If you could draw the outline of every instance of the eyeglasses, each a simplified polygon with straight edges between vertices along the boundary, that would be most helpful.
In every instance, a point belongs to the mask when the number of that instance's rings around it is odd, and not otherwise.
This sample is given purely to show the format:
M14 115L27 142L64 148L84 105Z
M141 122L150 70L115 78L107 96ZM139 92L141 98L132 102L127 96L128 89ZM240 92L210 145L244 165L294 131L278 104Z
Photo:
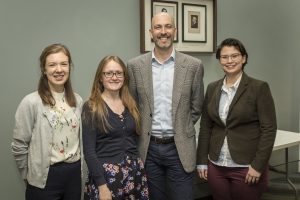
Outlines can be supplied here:
M228 61L229 59L229 57L232 61L236 61L239 57L240 56L242 55L239 53L234 53L236 54L228 55L221 55L220 58L221 61Z
M118 78L123 78L124 76L124 72L120 71L112 72L114 71L110 71L108 72L103 72L104 76L107 78L112 78L114 75Z

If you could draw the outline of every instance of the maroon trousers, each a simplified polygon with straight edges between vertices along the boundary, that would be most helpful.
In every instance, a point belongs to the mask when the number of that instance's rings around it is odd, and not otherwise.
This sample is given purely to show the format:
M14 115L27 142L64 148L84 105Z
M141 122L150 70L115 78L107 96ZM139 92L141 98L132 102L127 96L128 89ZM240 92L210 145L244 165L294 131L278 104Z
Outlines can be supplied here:
M245 178L249 168L229 167L224 167L215 165L209 161L208 168L208 183L210 187L212 194L214 200L259 200L261 197L264 191L266 191L268 182L268 169L262 174L258 183L249 185L245 183Z

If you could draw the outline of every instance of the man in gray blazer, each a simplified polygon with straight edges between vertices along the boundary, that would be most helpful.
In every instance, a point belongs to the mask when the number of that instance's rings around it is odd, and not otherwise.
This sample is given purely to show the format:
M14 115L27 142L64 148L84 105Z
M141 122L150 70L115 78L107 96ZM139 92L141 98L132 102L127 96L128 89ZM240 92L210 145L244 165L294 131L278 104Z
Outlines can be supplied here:
M201 110L204 97L203 80L204 69L200 60L174 50L173 41L176 34L176 29L172 17L167 13L162 12L155 15L152 19L150 34L155 46L153 51L137 57L128 62L128 70L130 78L130 89L137 102L141 118L141 126L139 142L139 148L142 159L145 161L145 166L148 179L150 199L157 200L164 200L168 199L177 200L193 200L193 172L195 168L196 150L195 136L196 132L194 126L201 114Z

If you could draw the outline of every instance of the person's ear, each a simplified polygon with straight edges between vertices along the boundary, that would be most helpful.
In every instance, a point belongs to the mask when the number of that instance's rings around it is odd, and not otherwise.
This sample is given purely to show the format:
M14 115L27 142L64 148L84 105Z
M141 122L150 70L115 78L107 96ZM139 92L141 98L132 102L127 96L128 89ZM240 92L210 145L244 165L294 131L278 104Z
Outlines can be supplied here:
M149 29L149 33L152 40L153 38L152 29Z

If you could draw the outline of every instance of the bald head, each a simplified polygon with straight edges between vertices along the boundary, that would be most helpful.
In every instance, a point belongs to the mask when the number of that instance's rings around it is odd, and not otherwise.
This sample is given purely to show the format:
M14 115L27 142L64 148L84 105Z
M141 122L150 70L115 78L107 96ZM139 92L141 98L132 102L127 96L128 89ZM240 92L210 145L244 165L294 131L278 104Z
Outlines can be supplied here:
M156 22L160 19L164 19L168 21L170 21L173 26L174 27L175 27L174 18L168 13L164 12L160 12L156 14L155 14L152 19L151 23L151 27L152 29L155 23L156 25Z
M151 38L154 42L156 51L156 56L158 56L157 54L159 51L164 53L168 55L172 53L173 47L173 42L176 35L176 30L173 18L170 14L164 12L160 12L160 13L155 14L152 19L151 28L149 31Z

